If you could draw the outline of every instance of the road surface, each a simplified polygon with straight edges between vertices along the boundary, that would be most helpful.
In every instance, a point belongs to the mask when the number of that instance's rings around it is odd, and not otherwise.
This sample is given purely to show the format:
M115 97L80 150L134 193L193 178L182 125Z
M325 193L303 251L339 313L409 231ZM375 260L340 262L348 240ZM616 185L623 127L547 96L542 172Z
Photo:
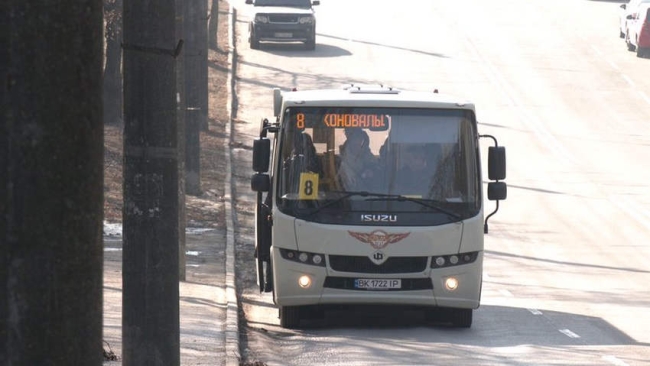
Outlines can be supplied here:
M246 358L276 365L650 365L650 188L650 77L650 59L638 59L618 36L618 2L581 0L484 0L448 1L324 0L317 9L317 50L305 51L302 46L278 45L251 51L246 38L250 7L237 0L238 25L237 111L234 138L242 144L235 149L239 248L253 248L252 210L255 196L250 190L250 150L262 117L272 117L272 87L307 89L338 86L350 82L381 83L404 89L434 90L467 98L476 102L480 133L495 135L507 149L509 197L490 221L490 231L486 239L485 273L481 308L474 312L474 325L468 330L421 326L404 315L404 323L363 314L341 321L333 317L327 327L300 331L282 330L269 294L260 295L253 286L243 290L242 304L248 322Z

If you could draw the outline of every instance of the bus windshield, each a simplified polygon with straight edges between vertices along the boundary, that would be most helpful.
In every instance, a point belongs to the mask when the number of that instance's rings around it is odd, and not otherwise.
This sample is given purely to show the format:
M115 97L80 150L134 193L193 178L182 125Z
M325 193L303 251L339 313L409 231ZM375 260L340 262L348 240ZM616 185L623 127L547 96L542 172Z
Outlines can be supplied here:
M431 225L447 223L474 216L479 212L481 196L476 121L473 111L452 109L337 107L302 107L285 109L281 123L277 183L275 190L278 208L283 212L306 220L326 223L355 224L363 215L400 213L402 224L413 225Z

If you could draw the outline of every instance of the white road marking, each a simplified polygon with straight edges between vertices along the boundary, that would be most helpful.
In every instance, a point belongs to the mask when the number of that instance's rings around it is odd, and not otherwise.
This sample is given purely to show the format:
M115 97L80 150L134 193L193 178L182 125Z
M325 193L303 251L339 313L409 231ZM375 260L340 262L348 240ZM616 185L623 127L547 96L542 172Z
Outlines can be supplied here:
M536 315L542 315L542 312L540 310L534 309L527 309L531 314Z
M604 53L601 51L596 47L592 45L591 47L595 54L606 62L614 69L617 71L620 71L620 67L618 67L618 65L613 62L605 57Z
M514 297L514 295L509 291L505 289L500 289L499 291L503 296L508 297Z
M568 329L559 329L560 332L571 338L580 338L580 336Z
M605 56L599 49L594 46L590 46L596 55L600 57L606 62L615 70L619 72L621 71L620 67L616 64L605 57ZM636 88L636 86L632 79L626 75L625 74L621 74L622 78L629 84L634 88ZM650 104L650 98L646 93L642 91L638 91L642 98L649 104Z
M629 366L627 363L621 360L614 356L608 355L610 356L603 356L602 359L613 364L613 365L620 366Z
M645 92L641 91L639 92L644 100L649 104L650 104L650 98Z
M628 75L622 74L621 73L622 78L629 84L633 87L636 87L632 79L627 76Z
M613 62L609 60L606 60L606 62L610 64L611 67L617 71L621 72L620 71L620 68Z
M591 46L592 49L598 56L603 57L603 53L596 47L592 45Z

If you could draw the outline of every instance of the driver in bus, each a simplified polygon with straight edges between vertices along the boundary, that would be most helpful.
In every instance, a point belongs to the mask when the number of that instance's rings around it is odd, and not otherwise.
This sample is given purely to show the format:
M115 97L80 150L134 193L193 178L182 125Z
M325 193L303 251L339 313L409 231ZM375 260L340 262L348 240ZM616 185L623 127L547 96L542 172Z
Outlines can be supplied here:
M300 174L308 172L322 175L322 170L313 141L310 135L306 133L297 133L293 138L289 155L283 162L283 175L285 184L289 184L287 191L297 194L300 190Z
M365 191L370 190L369 185L374 180L377 159L371 151L369 145L369 136L365 130L358 128L350 128L345 130L346 138L345 142L340 147L340 162L338 172L344 189L350 191Z
M306 133L299 133L294 136L292 144L292 149L288 159L284 162L287 164L294 165L294 170L303 171L307 171L320 174L322 173L321 165L311 136Z

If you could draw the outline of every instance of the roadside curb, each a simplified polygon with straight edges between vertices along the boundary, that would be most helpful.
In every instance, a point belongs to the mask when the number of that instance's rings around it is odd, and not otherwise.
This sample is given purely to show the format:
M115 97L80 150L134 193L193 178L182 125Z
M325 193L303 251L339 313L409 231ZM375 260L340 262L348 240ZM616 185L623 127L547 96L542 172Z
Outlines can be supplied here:
M228 54L228 62L230 69L227 80L228 89L227 106L226 104L228 119L226 126L227 142L224 147L224 159L226 163L226 178L224 184L226 228L226 295L227 303L225 333L225 366L239 366L241 358L240 354L238 312L239 312L236 287L235 256L234 223L234 213L233 208L234 202L232 168L232 159L231 146L233 141L232 132L233 116L236 106L235 90L236 50L235 46L236 42L235 28L236 24L236 9L229 1Z

